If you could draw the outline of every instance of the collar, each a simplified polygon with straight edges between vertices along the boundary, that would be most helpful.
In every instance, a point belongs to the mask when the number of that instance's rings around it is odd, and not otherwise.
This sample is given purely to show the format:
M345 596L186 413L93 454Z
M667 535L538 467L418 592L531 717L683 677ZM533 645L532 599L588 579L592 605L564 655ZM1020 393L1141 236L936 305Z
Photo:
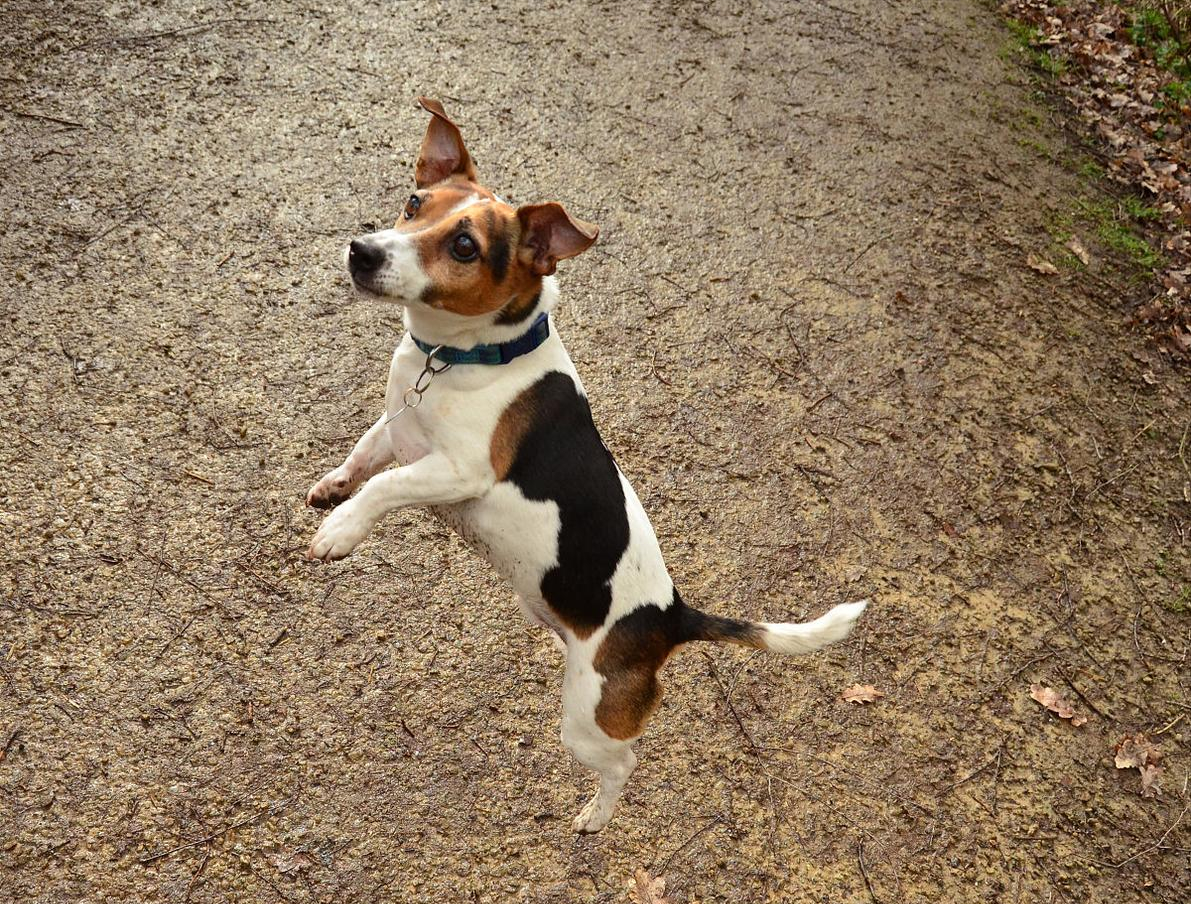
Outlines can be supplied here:
M414 343L425 353L449 365L473 364L490 365L504 365L538 348L551 335L548 314L544 312L538 316L527 332L512 340L503 343L481 344L466 350L448 346L434 346L410 335Z

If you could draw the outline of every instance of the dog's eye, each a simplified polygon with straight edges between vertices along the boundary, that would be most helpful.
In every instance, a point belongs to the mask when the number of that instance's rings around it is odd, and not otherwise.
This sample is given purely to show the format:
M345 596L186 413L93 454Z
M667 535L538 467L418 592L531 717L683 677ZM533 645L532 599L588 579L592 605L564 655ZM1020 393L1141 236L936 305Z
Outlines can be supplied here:
M478 255L478 249L474 240L471 236L465 233L461 233L454 238L450 245L450 253L457 261L464 262L469 262L475 260Z
M407 202L404 212L405 219L410 220L416 215L422 203L420 198L416 195L411 195Z

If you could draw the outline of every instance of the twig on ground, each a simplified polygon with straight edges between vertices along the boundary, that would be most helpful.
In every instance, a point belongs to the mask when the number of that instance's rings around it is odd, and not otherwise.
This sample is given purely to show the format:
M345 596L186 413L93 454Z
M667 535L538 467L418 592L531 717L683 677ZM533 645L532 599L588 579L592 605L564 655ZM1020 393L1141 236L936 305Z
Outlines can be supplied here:
M295 801L297 797L291 797L279 803L261 810L252 815L233 823L202 838L179 845L173 848L140 858L138 862L142 864L148 864L167 857L184 850L204 844L209 844L234 830L254 822L268 815L274 815Z
M212 850L209 844L204 857L199 866L189 881L183 900L188 901L194 886L204 870L212 854Z
M864 857L864 843L863 840L858 843L857 853L860 869L869 893L873 901L879 904L879 899L875 891L870 877L867 868Z
M709 671L719 687L725 703L733 717L742 735L754 752L759 752L759 748L745 726L739 714L731 701L729 693L715 665L714 659L704 650L703 655L707 660Z
M717 816L712 818L692 834L680 845L653 871L655 875L661 875L665 873L676 856L692 844L695 840L714 826L722 823L721 817Z
M84 124L76 121L31 111L24 111L18 110L8 107L2 107L1 109L12 115L23 118L35 119L63 125L74 128L89 128Z
M0 762L3 762L7 757L9 751L15 743L17 739L22 733L20 727L12 731L4 746L0 751Z
M1085 861L1100 866L1113 869L1118 869L1149 853L1159 849L1163 843L1180 823L1191 807L1191 802L1189 802L1158 839L1151 845L1139 850L1129 857L1115 864L1088 858L1079 858Z

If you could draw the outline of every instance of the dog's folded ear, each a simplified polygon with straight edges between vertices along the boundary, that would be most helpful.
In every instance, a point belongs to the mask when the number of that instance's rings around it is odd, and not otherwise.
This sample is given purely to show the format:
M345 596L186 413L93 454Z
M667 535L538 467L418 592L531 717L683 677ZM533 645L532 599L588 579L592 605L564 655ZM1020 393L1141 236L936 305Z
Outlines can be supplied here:
M580 254L595 242L599 231L596 225L572 218L559 202L551 202L543 204L523 206L516 211L521 225L520 249L517 255L538 275L549 275L554 273L558 261Z
M415 164L415 180L418 188L424 188L455 175L461 175L471 181L476 181L475 168L463 141L460 130L447 116L442 106L438 101L425 97L420 97L417 104L432 115Z

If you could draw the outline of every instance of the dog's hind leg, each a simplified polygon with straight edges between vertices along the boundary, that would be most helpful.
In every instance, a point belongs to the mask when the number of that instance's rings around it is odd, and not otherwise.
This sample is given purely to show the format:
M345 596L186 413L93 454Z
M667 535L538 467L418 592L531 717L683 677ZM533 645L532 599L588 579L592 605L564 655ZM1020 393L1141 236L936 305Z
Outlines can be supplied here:
M572 823L576 831L590 833L600 831L610 820L623 788L638 762L631 748L660 698L661 690L651 669L607 675L599 673L580 651L573 648L569 651L563 698L562 741L580 763L599 773L599 789Z

